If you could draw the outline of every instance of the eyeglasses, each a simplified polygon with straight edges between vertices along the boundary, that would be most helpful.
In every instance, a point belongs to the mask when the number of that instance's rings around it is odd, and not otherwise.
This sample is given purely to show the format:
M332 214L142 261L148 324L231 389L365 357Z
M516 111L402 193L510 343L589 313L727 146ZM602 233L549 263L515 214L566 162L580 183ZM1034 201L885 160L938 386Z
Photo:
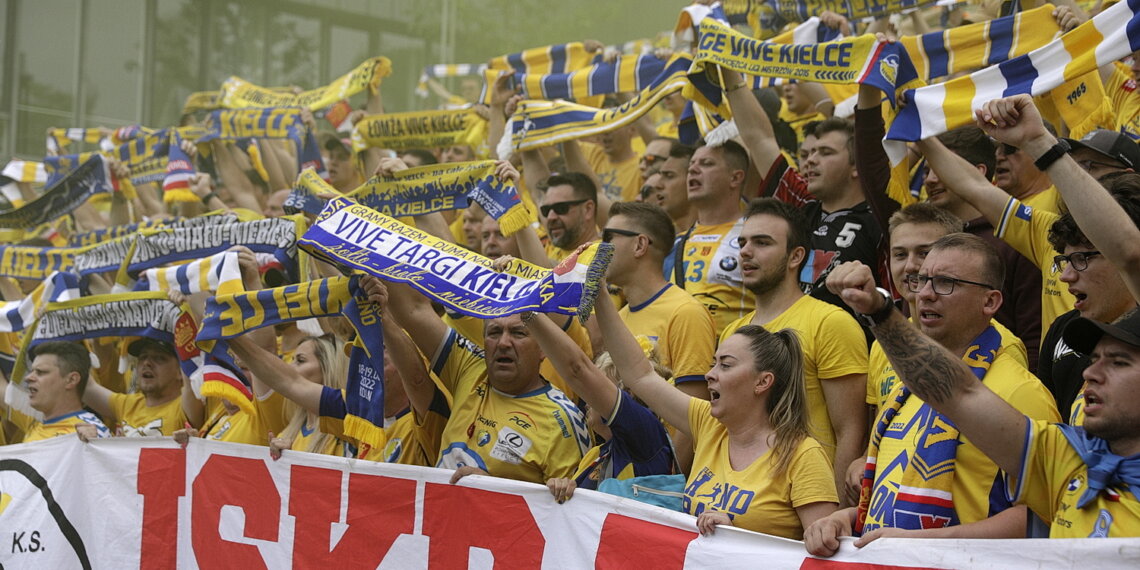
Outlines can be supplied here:
M641 159L647 166L651 166L659 161L663 161L668 159L668 156L656 155L650 154L646 154L641 157Z
M1121 164L1114 164L1087 159L1078 161L1076 162L1081 168L1087 172L1092 170L1093 167L1107 168L1115 170L1119 170L1125 168L1127 168Z
M1089 259L1102 254L1098 251L1079 251L1066 255L1058 255L1053 258L1053 265L1055 273L1063 271L1066 265L1071 263L1074 269L1079 272L1083 271L1088 268Z
M571 207L581 204L589 200L587 199L566 201L549 204L545 204L540 207L540 212L543 218L547 217L552 210L558 215L566 215Z
M935 294L940 296L952 294L956 285L961 283L978 286L987 289L996 289L988 284L962 279L943 276L929 276L918 274L912 274L906 276L905 280L910 291L916 293L922 290L925 286L927 282L931 282Z
M635 237L643 234L634 231L615 228L604 228L602 235L602 241L609 244L615 235L630 237ZM653 239L647 237L647 238L651 244Z

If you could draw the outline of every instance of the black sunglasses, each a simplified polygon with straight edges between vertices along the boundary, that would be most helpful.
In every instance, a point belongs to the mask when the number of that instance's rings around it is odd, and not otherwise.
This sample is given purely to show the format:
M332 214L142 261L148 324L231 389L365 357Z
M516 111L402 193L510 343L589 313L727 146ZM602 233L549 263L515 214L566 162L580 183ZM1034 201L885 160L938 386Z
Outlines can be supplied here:
M609 244L615 235L630 237L635 237L641 235L639 232L615 228L604 228L602 235L602 241ZM647 237L647 238L651 244L652 240Z
M566 201L549 204L545 204L540 207L540 212L543 218L547 217L552 210L558 215L566 215L571 207L581 204L589 200L587 199Z

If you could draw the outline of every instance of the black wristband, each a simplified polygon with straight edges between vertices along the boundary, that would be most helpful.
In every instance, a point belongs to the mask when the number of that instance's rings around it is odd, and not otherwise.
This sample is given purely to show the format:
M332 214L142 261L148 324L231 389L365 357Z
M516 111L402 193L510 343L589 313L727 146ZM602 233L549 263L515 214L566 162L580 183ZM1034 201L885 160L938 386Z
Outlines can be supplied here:
M211 199L218 197L218 193L212 191L207 194L201 198L203 205L208 205Z
M1047 151L1036 159L1034 163L1037 169L1043 172L1050 166L1070 151L1071 147L1067 140L1061 139Z
M881 288L876 288L876 290L884 300L883 306L872 313L867 314L861 313L855 313L859 320L866 326L870 327L880 324L889 318L895 309L895 305L889 292Z

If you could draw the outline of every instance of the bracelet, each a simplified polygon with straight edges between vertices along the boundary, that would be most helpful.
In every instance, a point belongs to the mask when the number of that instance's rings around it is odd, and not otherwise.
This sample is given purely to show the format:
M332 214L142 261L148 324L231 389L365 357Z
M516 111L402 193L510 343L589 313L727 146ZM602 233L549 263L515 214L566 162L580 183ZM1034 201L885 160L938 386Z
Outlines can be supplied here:
M533 311L525 311L520 313L520 319L524 324L528 324L532 321L537 317L537 312Z
M207 194L201 198L203 205L208 205L212 198L218 198L218 194L214 191L212 191Z
M745 87L749 84L746 80L742 80L734 85L724 90L727 93L735 91Z

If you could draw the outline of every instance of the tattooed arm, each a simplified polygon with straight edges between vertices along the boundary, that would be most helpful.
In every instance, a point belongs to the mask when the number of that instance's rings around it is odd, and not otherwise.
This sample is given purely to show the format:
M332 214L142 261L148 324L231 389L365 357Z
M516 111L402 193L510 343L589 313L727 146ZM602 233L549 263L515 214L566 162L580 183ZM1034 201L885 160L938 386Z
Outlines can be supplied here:
M889 317L871 328L902 382L916 395L953 421L964 435L1005 471L1013 473L1020 472L1027 418L982 384L962 359L922 333L898 311L892 311ZM839 265L827 278L827 287L858 313L872 314L883 307L882 296L876 291L872 270L858 261Z

